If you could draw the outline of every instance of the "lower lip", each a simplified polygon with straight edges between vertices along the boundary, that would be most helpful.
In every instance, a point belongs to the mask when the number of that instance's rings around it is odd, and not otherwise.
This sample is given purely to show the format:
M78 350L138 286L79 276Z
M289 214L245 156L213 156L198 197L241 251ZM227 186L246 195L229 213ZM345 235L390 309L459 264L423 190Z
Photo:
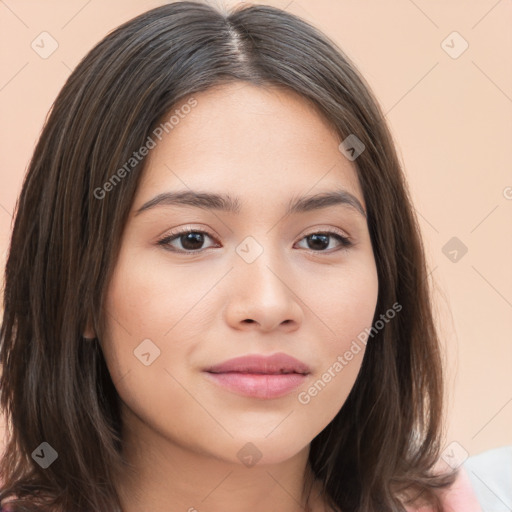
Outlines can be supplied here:
M306 380L306 375L294 373L286 374L252 374L232 372L226 373L214 373L206 372L210 379L222 386L238 394L254 398L269 399L281 397L286 395L301 385Z

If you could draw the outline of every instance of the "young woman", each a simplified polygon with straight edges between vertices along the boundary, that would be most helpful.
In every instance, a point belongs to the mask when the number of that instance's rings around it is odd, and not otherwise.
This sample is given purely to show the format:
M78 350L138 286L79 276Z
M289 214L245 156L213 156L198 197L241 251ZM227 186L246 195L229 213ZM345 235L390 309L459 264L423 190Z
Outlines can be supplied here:
M224 13L202 3L176 2L144 13L107 35L78 65L57 97L37 145L19 198L6 272L1 348L1 404L11 427L0 471L3 483L0 498L15 511L252 511L401 511L424 505L438 511L458 473L439 466L442 420L442 371L438 339L433 320L423 247L404 179L383 114L369 88L352 63L331 40L301 19L271 6L251 5Z

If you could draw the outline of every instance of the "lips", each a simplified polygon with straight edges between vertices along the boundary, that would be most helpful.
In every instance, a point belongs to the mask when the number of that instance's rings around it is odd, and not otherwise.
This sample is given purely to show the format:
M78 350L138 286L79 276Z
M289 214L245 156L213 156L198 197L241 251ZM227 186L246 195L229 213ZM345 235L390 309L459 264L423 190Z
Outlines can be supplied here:
M278 353L270 356L266 356L257 354L244 356L232 359L210 367L204 370L204 375L208 380L229 391L247 397L266 400L278 398L288 395L294 390L305 382L311 370L306 364L284 353Z
M304 363L293 357L283 353L279 353L268 356L260 355L248 355L228 360L210 367L204 371L215 374L235 373L246 374L264 374L269 375L292 374L294 373L304 375L311 373L311 369Z

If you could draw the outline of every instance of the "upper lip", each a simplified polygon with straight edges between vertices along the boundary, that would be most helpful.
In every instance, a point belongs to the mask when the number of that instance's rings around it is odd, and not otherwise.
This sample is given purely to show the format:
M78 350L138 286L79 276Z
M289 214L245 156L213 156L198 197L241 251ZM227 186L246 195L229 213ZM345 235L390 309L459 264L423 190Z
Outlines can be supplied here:
M290 373L309 374L311 370L306 364L291 356L283 353L279 353L268 356L257 354L251 355L247 355L228 360L210 367L204 370L211 373L226 373L230 372L249 373L272 374Z

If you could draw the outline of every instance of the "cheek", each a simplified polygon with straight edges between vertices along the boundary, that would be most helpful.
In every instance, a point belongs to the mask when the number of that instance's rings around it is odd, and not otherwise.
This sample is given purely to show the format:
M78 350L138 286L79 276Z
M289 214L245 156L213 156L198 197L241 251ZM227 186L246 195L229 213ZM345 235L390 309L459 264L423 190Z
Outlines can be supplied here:
M378 287L376 278L372 280L371 276L361 274L345 280L334 295L331 306L329 310L330 314L329 318L335 335L334 345L329 348L339 351L348 351L354 340L362 340L367 329L371 328L375 312L378 295Z
M218 280L218 276L209 273L191 283L191 270L178 265L172 266L161 256L153 258L146 250L144 254L137 250L121 251L109 286L105 304L108 328L102 343L103 352L114 383L123 379L123 383L127 382L126 375L130 375L130 382L139 379L145 389L160 389L167 386L165 369L172 369L178 379L182 376L182 366L176 362L187 360L207 327L205 323L211 316L205 296Z
M105 360L113 382L124 405L148 423L162 417L170 430L179 428L172 425L177 415L169 415L171 410L186 410L191 401L178 383L185 381L184 364L176 364L188 359L193 346L188 342L197 336L198 325L188 321L187 312L205 291L206 285L196 288L188 286L178 272L170 274L169 270L131 254L121 252L106 297L107 330L102 345Z
M336 275L331 276L329 288L317 289L310 287L308 292L311 302L311 309L317 318L321 319L322 331L327 334L322 337L316 348L321 364L316 370L315 377L307 388L301 391L297 398L309 418L317 418L313 421L318 425L326 425L334 418L346 400L354 384L360 369L371 330L378 297L378 276L373 258L363 259L345 272L336 271Z
M193 275L191 269L178 265L171 265L162 257L152 257L134 250L120 255L109 289L107 300L107 307L111 315L108 322L117 330L124 328L120 335L125 338L129 335L133 342L153 336L163 342L168 342L178 329L181 336L188 337L187 331L191 326L187 316L192 312L195 317L201 309L201 300L215 282L215 276L205 275L191 283Z
M149 266L142 260L136 258L127 251L121 250L114 273L110 282L105 304L105 311L108 329L104 334L103 350L105 358L114 382L131 373L131 377L141 371L149 361L158 361L162 355L162 342L165 332L169 330L174 322L173 308L167 307L166 315L161 315L161 310L167 306L163 302L164 279L157 280L159 269ZM154 367L152 362L148 369Z
M321 321L322 328L327 334L323 346L325 350L331 357L335 354L343 353L350 348L352 341L363 338L364 332L371 327L375 312L378 296L378 278L376 266L372 255L364 253L356 261L345 269L336 268L324 279L320 280L318 287L310 284L304 292L309 299L312 313Z

